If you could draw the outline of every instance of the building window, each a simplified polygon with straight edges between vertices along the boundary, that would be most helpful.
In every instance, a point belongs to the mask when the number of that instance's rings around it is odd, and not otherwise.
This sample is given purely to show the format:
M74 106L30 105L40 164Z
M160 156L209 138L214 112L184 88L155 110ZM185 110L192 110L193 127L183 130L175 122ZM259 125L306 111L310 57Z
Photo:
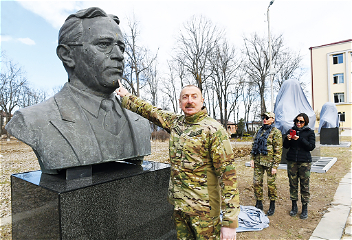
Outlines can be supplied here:
M340 122L345 122L345 112L338 112Z
M334 93L334 103L337 103L344 102L344 93Z
M337 55L333 55L333 64L338 64L343 63L343 54L335 54Z
M333 77L333 83L335 84L344 83L344 77L343 73L339 73L341 74L334 74Z

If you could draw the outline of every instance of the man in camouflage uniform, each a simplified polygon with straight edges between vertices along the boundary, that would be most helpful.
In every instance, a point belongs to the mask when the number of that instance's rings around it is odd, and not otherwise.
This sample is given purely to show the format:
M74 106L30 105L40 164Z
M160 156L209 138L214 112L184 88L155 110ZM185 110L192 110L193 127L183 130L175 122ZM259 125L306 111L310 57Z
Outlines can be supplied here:
M199 88L193 85L186 86L181 91L179 103L184 115L177 114L161 110L135 96L131 95L119 82L120 88L115 91L122 99L122 106L141 115L161 127L167 130L170 134L169 150L171 166L171 173L169 187L169 202L174 205L174 217L178 239L190 240L195 239L235 239L238 225L239 203L239 193L237 187L237 181L234 163L234 156L228 136L221 124L208 116L207 111L203 106L204 99ZM220 218L220 209L223 213L222 222Z
M268 196L270 200L270 206L267 215L270 216L274 214L275 210L275 201L277 198L277 191L275 182L277 169L281 160L282 148L282 136L281 131L275 128L274 124L275 118L275 114L271 112L267 112L262 115L263 122L263 126L259 129L254 138L251 155L251 167L254 168L253 184L256 201L256 207L263 210L263 179L265 171L267 174Z

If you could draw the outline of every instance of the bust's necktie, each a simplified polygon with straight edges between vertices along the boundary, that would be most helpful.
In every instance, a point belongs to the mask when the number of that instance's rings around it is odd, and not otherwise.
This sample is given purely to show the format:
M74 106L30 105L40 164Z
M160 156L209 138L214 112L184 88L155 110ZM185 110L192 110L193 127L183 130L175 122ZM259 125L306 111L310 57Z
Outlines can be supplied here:
M113 107L114 104L112 100L108 99L104 99L101 103L101 107L104 111L105 109L105 115L103 125L104 125L104 129L115 135L117 135L120 131L119 127L118 120L120 117L120 116L115 110Z

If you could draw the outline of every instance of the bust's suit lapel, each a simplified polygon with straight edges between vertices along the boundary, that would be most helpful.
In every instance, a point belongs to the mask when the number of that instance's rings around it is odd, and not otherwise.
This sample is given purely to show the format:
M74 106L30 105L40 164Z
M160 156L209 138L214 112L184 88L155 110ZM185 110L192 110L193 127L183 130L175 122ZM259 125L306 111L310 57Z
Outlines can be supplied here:
M97 140L96 139L93 131L88 121L81 108L75 101L71 91L66 83L62 90L54 97L59 111L62 119L51 120L51 122L58 130L66 140L72 148L76 155L80 163L84 165L101 162L102 158Z

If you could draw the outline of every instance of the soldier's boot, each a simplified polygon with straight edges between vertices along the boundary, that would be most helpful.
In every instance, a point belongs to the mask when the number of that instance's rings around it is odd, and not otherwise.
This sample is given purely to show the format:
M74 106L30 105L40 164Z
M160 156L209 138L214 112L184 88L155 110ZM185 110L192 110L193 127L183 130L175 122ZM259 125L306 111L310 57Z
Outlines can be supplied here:
M308 211L307 206L308 208L308 203L303 203L302 207L302 211L300 217L302 219L307 219L308 217Z
M267 213L267 216L272 216L274 214L275 210L275 201L270 201L270 205L269 209Z
M298 211L297 202L296 200L292 200L292 208L289 214L289 215L293 217L294 216L296 216Z
M261 210L263 210L263 207L262 200L257 200L256 203L255 207Z

